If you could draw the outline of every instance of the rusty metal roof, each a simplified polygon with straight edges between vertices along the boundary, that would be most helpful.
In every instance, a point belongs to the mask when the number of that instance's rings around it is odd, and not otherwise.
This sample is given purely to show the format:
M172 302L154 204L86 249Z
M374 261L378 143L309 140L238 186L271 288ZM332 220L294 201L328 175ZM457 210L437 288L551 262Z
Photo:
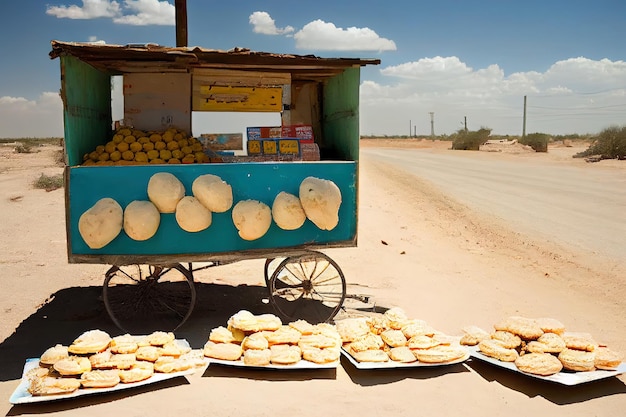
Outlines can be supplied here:
M333 76L350 67L381 64L379 59L341 58L323 58L312 55L281 54L253 51L243 48L237 48L227 51L194 47L167 47L154 44L140 44L118 45L52 41L51 59L66 55L74 56L100 70L114 75L135 72L185 72L195 68L207 68L291 73L293 79L318 80Z

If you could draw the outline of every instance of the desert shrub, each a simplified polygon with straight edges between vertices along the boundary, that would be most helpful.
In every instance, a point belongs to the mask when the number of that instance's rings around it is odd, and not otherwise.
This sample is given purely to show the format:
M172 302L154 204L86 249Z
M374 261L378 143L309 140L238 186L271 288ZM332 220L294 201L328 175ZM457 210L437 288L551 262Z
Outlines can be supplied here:
M456 132L452 137L452 149L459 150L479 150L480 145L487 141L492 130L487 128L482 128L477 131L469 131L462 129Z
M63 187L64 182L62 174L55 175L49 176L42 173L38 179L34 181L33 186L38 189L43 189L47 191L52 191Z
M532 147L536 152L548 152L548 144L551 139L550 135L542 133L531 133L519 139L519 143Z
M626 159L626 126L621 127L613 126L602 130L594 139L587 150L576 154L572 157L579 157L598 156L602 159L618 159L622 160Z
M31 144L25 143L19 143L14 147L14 151L17 153L34 153L33 147Z

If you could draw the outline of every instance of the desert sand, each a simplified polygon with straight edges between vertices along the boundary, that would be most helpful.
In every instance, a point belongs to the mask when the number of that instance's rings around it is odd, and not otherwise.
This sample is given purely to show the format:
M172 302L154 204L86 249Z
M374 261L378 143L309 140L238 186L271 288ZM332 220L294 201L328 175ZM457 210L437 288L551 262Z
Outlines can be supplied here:
M576 386L565 386L524 376L475 360L451 366L393 370L359 370L343 359L337 370L295 371L248 370L213 365L193 375L126 391L71 400L12 406L8 399L19 383L25 359L39 356L44 349L57 343L68 343L86 329L98 328L120 335L105 312L101 297L101 287L108 265L68 264L66 255L64 190L48 192L31 187L36 177L62 173L62 167L54 164L54 155L60 148L48 145L31 154L16 154L9 145L0 148L0 279L2 283L0 335L1 413L6 415L37 414L73 416L144 416L148 415L291 416L377 415L392 416L438 415L493 416L511 414L562 416L622 416L626 405L626 379L623 375ZM451 335L461 335L463 326L477 325L490 330L493 323L509 315L558 318L569 330L589 332L601 343L626 353L626 289L624 269L606 271L591 254L576 253L565 246L548 246L473 212L423 181L404 177L393 169L363 158L360 163L358 247L329 249L326 253L342 267L348 284L347 293L367 295L370 303L345 302L348 314L356 307L377 308L402 307L409 317L423 319L437 329ZM271 313L271 307L263 301L266 296L263 275L263 260L248 260L205 270L196 274L199 301L190 319L176 334L198 349L205 343L210 329L223 324L229 316L240 309ZM585 164L571 155L583 149L575 146L551 149L546 155L526 152L498 152L496 158L540 158L563 164ZM362 141L362 146L412 146L431 152L448 152L449 142L413 141ZM596 168L625 173L623 161L601 161Z

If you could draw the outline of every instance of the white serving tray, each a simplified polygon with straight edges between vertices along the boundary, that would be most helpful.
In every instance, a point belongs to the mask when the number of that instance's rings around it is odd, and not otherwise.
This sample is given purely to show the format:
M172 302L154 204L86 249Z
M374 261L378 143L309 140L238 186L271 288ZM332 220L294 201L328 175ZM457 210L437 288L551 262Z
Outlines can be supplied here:
M437 367L442 366L446 366L461 363L467 360L470 356L469 351L462 357L453 361L438 363L428 363L416 361L410 363L406 363L390 360L386 362L360 362L358 361L344 349L342 347L341 353L358 369L372 370L383 369L410 368Z
M513 362L504 362L487 356L480 352L476 345L470 348L470 355L474 358L481 360L502 368L524 375L565 385L571 386L612 377L626 372L626 363L622 362L616 370L601 370L582 372L563 371L553 375L547 376L536 375L520 371Z
M114 392L151 384L181 376L193 374L199 370L199 368L192 368L185 371L170 373L160 373L156 372L149 378L142 381L131 383L120 383L113 387L107 388L80 388L72 393L40 396L32 396L28 391L29 382L26 375L30 370L39 367L39 358L31 358L26 360L22 378L20 383L11 396L9 400L10 404L23 404L45 402L74 398L89 395L100 394Z
M288 369L292 370L331 369L338 368L339 360L323 364L319 364L305 360L301 360L294 364L288 365L274 364L262 365L258 366L245 364L242 359L235 361L215 359L206 357L206 359L209 363L209 365L213 363L223 365L245 368L270 369L275 369L284 370Z

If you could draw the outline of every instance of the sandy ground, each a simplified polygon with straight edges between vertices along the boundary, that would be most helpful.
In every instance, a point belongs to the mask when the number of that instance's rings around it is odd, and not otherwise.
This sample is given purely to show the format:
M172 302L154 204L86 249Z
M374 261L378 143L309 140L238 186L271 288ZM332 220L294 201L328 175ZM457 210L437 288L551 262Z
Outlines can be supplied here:
M19 155L6 146L0 148L0 210L4 220L0 225L0 307L3 314L0 323L0 396L4 397L0 410L5 415L35 414L84 416L207 415L235 416L404 415L484 416L512 414L564 416L621 416L626 406L626 377L621 376L572 387L540 381L473 360L447 367L375 371L357 370L346 360L334 371L256 371L213 366L191 376L119 393L32 405L12 406L8 399L19 382L25 358L38 356L44 349L56 343L69 341L84 330L97 327L119 335L102 306L101 287L107 265L67 264L63 190L48 192L32 188L32 182L42 174L61 174L62 168L53 164L56 147L42 147L38 153ZM465 208L426 183L400 175L394 169L363 158L360 174L359 246L326 251L341 266L348 282L348 294L368 294L371 303L364 307L402 307L409 316L426 320L436 329L459 336L464 326L475 324L487 329L506 315L547 316L559 319L571 330L589 332L613 349L626 352L625 270L605 271L591 255L574 253L566 247L549 247ZM259 312L271 311L264 301L263 260L249 260L198 272L199 301L190 320L176 333L197 349L203 345L210 329L224 323L227 317L241 308ZM499 152L498 158L542 158L561 164L586 163L571 158L581 147L558 147L540 155L522 150ZM362 141L362 146L411 146L434 152L446 152L450 143L416 141ZM625 173L623 161L601 161L596 167ZM347 309L365 306L347 301Z

